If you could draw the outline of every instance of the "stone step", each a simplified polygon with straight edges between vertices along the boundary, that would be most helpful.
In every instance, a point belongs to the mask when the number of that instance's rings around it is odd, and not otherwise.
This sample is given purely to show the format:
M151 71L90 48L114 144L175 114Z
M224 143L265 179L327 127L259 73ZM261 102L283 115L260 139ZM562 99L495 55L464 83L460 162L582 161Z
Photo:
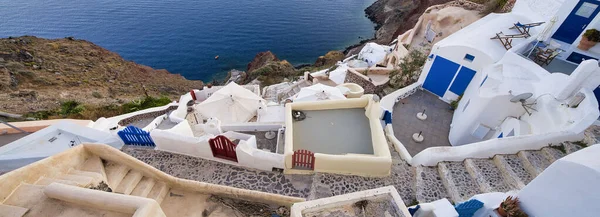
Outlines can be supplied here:
M531 175L525 167L523 161L516 155L496 155L493 159L496 167L500 169L505 179L512 179L516 182L516 187L520 189L524 187L536 176Z
M39 201L43 201L46 197L44 193L44 187L46 186L28 184L26 183L21 183L3 202L2 204L20 207L30 209L36 205Z
M79 185L79 183L73 181L67 180L57 179L49 178L42 176L33 184L38 185L46 186L52 183L60 183L68 185L76 186L83 187Z
M564 146L555 146L558 147L563 147L563 148L545 147L541 149L542 153L544 154L546 158L550 160L551 163L565 156L566 155L566 151L564 152Z
M501 170L495 165L493 159L465 159L465 166L467 170L475 180L478 184L482 192L509 192L507 191L518 189L518 184L512 179L505 179L503 175Z
M150 192L154 186L155 184L155 180L151 178L147 177L143 177L131 193L131 195L143 197L147 197Z
M438 165L438 170L443 183L452 201L456 203L464 201L473 196L480 193L479 187L467 171L465 167L462 162L440 162Z
M105 166L106 175L107 181L108 186L112 189L116 189L117 187L123 179L127 174L129 170L129 168L123 165L110 162L108 162Z
M87 176L78 175L70 174L67 174L60 176L59 179L71 181L75 182L81 187L88 187L94 185L94 178Z
M578 145L577 143L569 142L564 142L563 144L568 155L569 154L570 154L580 150L584 148L582 145Z
M91 157L87 159L81 167L80 170L85 171L98 173L98 174L102 175L103 178L102 181L107 182L106 178L106 174L104 166L101 159L97 156L91 156Z
M164 182L156 182L152 189L148 195L148 198L153 199L159 204L160 204L168 193L170 189L169 188Z
M27 213L29 209L21 207L8 205L0 204L0 217L21 217L25 215L25 213Z
M95 172L84 171L80 170L73 169L69 170L68 174L75 175L91 177L93 179L92 183L93 185L97 185L101 182L104 181L104 176L99 173Z
M119 193L121 193L127 195L131 194L131 193L143 177L143 174L137 171L131 170L127 173L127 174L122 180L114 191L114 192Z
M416 183L415 181L416 188L416 198L418 202L422 203L426 203L434 201L443 198L447 198L448 194L445 188L439 173L436 167L432 167L416 166Z
M551 164L550 160L546 158L542 152L538 150L539 151L519 151L518 156L522 159L524 167L528 170L529 173L535 176L539 175L546 168Z

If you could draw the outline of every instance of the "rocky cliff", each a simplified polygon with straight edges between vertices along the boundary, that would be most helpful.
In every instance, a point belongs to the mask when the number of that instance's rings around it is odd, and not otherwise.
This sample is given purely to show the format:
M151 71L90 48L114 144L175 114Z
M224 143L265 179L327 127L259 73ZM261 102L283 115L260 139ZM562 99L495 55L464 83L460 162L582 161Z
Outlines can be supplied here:
M28 36L21 37L0 39L0 103L0 111L15 113L25 113L58 108L62 101L73 100L88 104L118 104L143 97L147 94L156 96L161 95L167 96L174 100L184 93L193 88L202 88L202 81L190 81L177 74L172 74L165 70L159 70L125 60L116 54L87 41L70 38L50 40Z
M368 41L375 42L379 44L388 44L396 38L397 36L414 27L419 18L429 6L450 2L452 0L378 0L365 9L366 16L378 25L376 27L377 30L373 39ZM361 43L361 44L349 47L344 53L350 54L355 54L359 52L365 42Z

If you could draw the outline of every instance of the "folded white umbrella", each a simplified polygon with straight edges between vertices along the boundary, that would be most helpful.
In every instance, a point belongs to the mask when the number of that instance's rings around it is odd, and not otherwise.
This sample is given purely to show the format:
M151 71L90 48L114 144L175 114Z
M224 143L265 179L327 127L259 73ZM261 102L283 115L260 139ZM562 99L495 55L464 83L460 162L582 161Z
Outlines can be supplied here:
M294 102L305 101L311 101L330 100L347 99L341 92L338 88L324 85L322 84L316 84L311 86L302 88L294 100Z
M257 111L260 106L264 106L264 99L263 99L252 92L232 82L214 93L206 100L196 106L196 110L204 116L210 118L217 118L223 123L237 123L246 122L253 118L257 113Z

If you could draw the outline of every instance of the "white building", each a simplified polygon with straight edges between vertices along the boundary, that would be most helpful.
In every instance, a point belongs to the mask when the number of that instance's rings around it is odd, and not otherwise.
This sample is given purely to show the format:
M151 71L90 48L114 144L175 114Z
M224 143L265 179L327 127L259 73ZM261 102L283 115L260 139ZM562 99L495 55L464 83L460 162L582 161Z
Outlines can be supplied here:
M491 14L440 41L433 46L418 83L422 83L422 87L448 102L462 97L453 117L449 138L451 144L455 146L478 142L489 139L534 134L565 132L571 135L579 135L599 117L597 97L593 93L599 92L597 88L600 83L600 67L595 59L600 56L600 46L596 46L587 51L579 50L577 46L585 29L600 28L600 19L598 15L600 2L589 0L518 0L512 12L504 14ZM549 65L540 66L527 57L535 44L559 44L553 50L562 51ZM521 24L537 23L545 21L544 25L529 28L527 38L523 32L511 27ZM497 36L518 35L514 38L506 38L503 44L499 39L492 39Z

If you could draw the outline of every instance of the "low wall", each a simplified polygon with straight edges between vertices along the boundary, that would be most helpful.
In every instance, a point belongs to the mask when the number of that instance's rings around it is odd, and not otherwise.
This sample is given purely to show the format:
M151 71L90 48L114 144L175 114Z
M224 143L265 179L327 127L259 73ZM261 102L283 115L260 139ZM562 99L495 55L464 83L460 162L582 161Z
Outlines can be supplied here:
M145 127L143 129L144 131L149 132L157 128L164 120L168 118L167 114L164 114L157 117L149 124Z
M207 135L200 137L194 137L191 132L191 129L187 123L182 122L175 127L188 127L190 129L178 129L177 132L170 130L153 130L150 134L156 145L156 149L169 152L196 157L228 164L247 167L261 170L270 171L274 168L284 168L283 155L264 151L257 149L256 136L231 131L220 134L232 139L240 139L240 143L236 147L237 162L222 159L214 157L209 144L209 139L213 138L213 135ZM276 128L275 131L280 128Z
M285 168L288 173L302 172L293 169L292 158L294 153L293 144L293 127L292 110L321 110L351 108L365 108L365 114L369 120L374 155L349 154L343 155L335 155L315 153L315 162L314 171L343 174L380 177L389 175L392 162L390 153L380 120L382 111L378 102L373 101L373 95L365 95L360 98L340 100L333 100L309 102L302 102L290 103L286 105L286 128L284 153L285 159Z
M388 139L392 144L394 148L399 154L402 159L409 163L413 160L411 155L401 141L400 141L395 137L392 124L387 124L385 128L385 132Z
M385 86L386 86L389 81L389 78L386 82L380 83L374 83L371 81L369 81L369 77L366 76L361 74L355 70L351 68L349 68L345 78L344 83L355 83L363 87L365 95L366 94L372 94L381 92Z
M242 123L232 124L222 125L221 127L222 131L277 131L278 129L283 127L285 125L279 124L263 124L255 122L250 122L248 123Z
M393 113L393 108L395 104L399 99L403 99L413 94L421 87L421 83L417 82L403 88L397 90L383 97L380 102L382 108L388 111Z
M118 124L121 126L125 126L132 123L142 120L151 118L155 118L159 116L163 115L169 112L177 109L177 106L173 105L170 105L164 109L152 111L155 109L153 108L144 110L132 113L129 114L133 114L132 115L119 120Z
M438 162L449 161L462 161L468 158L490 158L498 154L514 154L523 150L538 150L552 143L568 141L578 141L583 139L583 133L579 134L574 134L567 131L558 132L520 136L508 137L497 139L492 139L480 142L460 146L446 147L433 147L423 150L412 158L411 165L436 166Z
M320 210L326 210L354 204L360 201L368 200L392 200L395 206L393 210L398 212L391 215L396 216L411 216L407 208L394 185L384 187L341 195L314 200L296 203L291 207L290 214L291 217L303 217L306 212L312 212Z
M18 128L27 132L32 133L38 131L51 125L63 121L67 121L72 122L81 126L86 126L93 122L89 120L64 119L54 119L52 120L27 121L19 122L10 122L8 123ZM0 122L0 133L13 134L23 133L19 131Z

